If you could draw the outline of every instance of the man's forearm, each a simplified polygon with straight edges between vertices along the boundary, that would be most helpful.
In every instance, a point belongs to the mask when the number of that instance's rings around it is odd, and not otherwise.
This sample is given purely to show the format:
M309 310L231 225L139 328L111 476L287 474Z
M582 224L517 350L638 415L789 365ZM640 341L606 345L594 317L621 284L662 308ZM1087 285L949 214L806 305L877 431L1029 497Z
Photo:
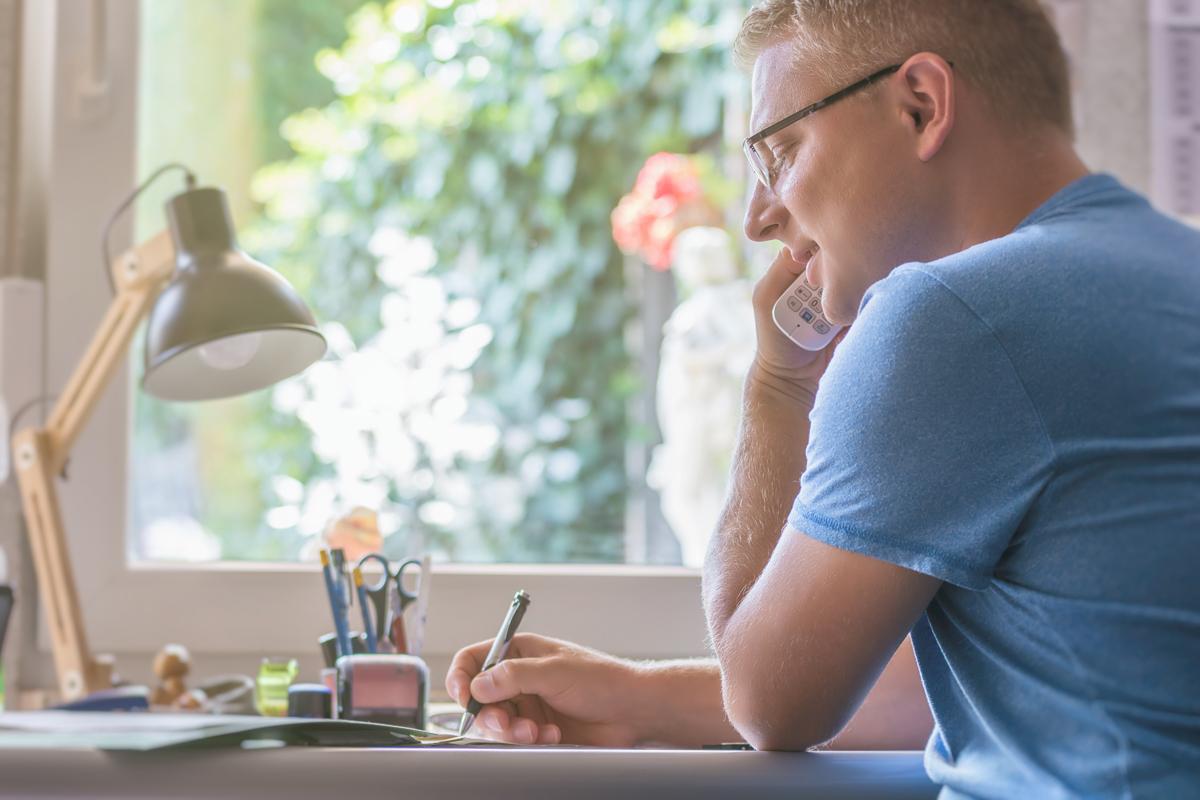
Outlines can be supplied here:
M774 381L754 367L747 378L744 395L743 419L733 463L729 497L709 547L703 574L703 595L709 630L719 657L722 651L726 628L742 600L762 572L774 550L799 487L799 480L804 469L812 394L800 388Z
M687 660L647 662L639 666L652 691L653 702L648 704L647 710L651 716L643 727L643 741L682 747L699 747L703 745L742 740L741 736L727 719L723 708L719 667L713 659L691 659Z
M682 747L699 747L706 744L739 741L743 738L726 716L722 700L720 670L714 659L690 659L686 660L644 662L638 666L654 700L646 705L649 715L642 729L641 741ZM897 652L863 704L847 726L827 747L831 749L920 749L928 738L932 721L913 658L911 645L907 640Z

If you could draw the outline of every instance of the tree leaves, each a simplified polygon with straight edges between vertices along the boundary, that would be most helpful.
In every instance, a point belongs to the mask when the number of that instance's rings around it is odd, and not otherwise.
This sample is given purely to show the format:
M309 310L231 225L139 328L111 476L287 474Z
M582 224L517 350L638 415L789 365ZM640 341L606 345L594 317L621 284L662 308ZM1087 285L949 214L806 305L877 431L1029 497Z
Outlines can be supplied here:
M301 112L284 123L295 154L286 164L265 169L258 185L271 219L260 239L278 244L277 259L309 259L320 273L314 303L319 317L340 320L359 342L379 328L379 302L395 289L378 280L368 244L375 229L396 226L429 240L438 256L433 271L454 299L472 297L493 337L470 367L474 398L469 415L484 409L501 430L534 430L550 409L570 399L588 409L583 417L556 416L564 430L554 441L510 437L483 468L464 463L458 468L474 489L454 498L454 525L443 525L444 514L407 514L419 537L462 559L623 560L624 444L630 435L625 409L632 371L623 338L624 321L638 309L625 292L621 259L609 237L609 214L647 155L664 146L685 150L718 134L727 53L711 33L724 12L717 0L625 0L600 7L588 2L498 4L493 14L483 3L445 1L430 7L407 1L368 6L354 16L346 43L319 56L319 67L340 95L323 108ZM558 479L535 480L505 515L490 514L487 500L510 493L521 464L542 466ZM439 501L438 487L397 480L388 497L401 509ZM331 157L352 155L356 168L346 175L330 169ZM428 466L433 455L421 444L416 462ZM307 203L292 195L309 186Z

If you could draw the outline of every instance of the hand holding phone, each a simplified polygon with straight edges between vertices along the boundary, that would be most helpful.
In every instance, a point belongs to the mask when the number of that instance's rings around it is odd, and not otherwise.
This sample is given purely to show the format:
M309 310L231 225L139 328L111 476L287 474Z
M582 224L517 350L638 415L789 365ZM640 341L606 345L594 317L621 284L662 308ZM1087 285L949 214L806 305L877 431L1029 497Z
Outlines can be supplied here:
M823 313L821 303L822 290L813 287L802 272L772 308L772 318L783 333L800 347L809 351L819 351L824 349L843 327L830 322Z

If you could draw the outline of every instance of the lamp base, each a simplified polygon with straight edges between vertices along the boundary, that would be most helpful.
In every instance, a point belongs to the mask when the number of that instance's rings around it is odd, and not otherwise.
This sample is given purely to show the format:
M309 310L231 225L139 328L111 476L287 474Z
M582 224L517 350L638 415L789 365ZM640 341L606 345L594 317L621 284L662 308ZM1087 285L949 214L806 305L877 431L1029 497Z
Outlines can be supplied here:
M64 695L68 698L77 698L99 691L111 689L114 683L113 679L115 663L114 656L107 654L102 654L96 656L84 666L87 675L83 675L69 671L63 677Z

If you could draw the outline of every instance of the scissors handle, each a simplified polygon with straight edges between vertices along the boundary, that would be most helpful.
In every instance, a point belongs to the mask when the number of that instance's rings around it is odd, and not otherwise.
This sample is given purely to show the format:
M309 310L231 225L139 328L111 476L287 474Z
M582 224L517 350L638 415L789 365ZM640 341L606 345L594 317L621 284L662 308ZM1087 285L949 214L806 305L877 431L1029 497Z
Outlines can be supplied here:
M359 559L356 566L363 572L364 580L364 585L369 592L378 592L385 589L392 575L390 563L381 553L368 553ZM371 562L375 562L380 569L381 574L379 578L368 583L367 578L368 573L364 566Z
M419 593L420 585L425 579L422 562L420 559L410 559L401 563L392 574L401 603L402 608L406 607L417 599ZM416 587L410 591L404 587L402 578L406 569L415 566L417 570L422 570L418 578Z
M362 556L357 563L357 567L363 574L363 588L374 606L376 638L379 644L390 639L399 652L405 652L407 645L407 637L404 631L403 611L411 604L417 601L421 585L426 580L423 563L418 559L411 559L401 562L393 570L392 563L382 553L374 552ZM412 567L421 570L416 587L411 591L404 586L403 577L406 569ZM380 576L368 584L364 565L374 561L380 569Z
M388 583L390 579L389 563L385 557L377 553L368 553L360 558L357 563L356 568L363 576L362 590L372 603L375 623L374 630L377 646L386 640L390 621ZM368 584L367 575L364 566L370 562L377 562L382 569L381 576Z

